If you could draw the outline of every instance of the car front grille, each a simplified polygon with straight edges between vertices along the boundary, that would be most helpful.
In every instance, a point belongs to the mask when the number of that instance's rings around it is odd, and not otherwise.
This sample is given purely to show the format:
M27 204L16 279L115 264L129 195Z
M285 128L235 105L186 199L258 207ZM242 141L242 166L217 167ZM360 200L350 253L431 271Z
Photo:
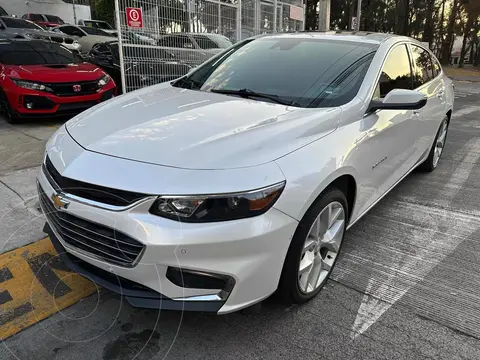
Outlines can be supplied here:
M77 249L92 255L97 258L117 265L129 267L133 266L142 253L145 246L129 236L109 227L83 219L55 208L42 189L38 184L38 190L41 207L51 227L61 238L65 242Z
M121 190L105 187L83 182L64 177L56 170L48 156L47 157L43 166L43 171L51 181L51 186L60 188L58 190L86 199L98 202L98 203L116 206L128 206L140 200L149 196L150 195Z
M88 95L95 94L99 89L98 80L93 81L74 82L68 83L58 83L44 84L49 87L50 87L57 96L75 96Z

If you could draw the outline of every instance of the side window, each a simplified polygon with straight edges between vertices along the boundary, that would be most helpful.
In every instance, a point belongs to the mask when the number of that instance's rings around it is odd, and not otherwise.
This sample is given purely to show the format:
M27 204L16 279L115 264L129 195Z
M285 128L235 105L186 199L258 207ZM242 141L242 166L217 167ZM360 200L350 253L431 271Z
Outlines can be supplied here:
M194 48L194 46L190 39L186 36L180 36L182 35L178 36L170 36L160 40L160 46L170 47L181 48Z
M428 82L434 78L433 66L431 57L428 51L412 44L412 61L414 66L413 71L414 88L417 88Z
M438 60L435 56L432 56L433 68L434 73L434 77L438 76L441 72L442 70L440 64Z
M108 45L104 44L97 44L92 48L92 52L96 54L96 55L105 56L112 56L111 51Z
M44 20L43 15L39 14L30 14L30 20L35 21L43 21L41 22L45 21L45 18Z
M412 78L410 61L407 50L406 45L398 45L390 52L385 61L375 93L374 98L384 98L392 89L412 89Z
M220 47L212 40L207 36L197 35L193 35L194 40L197 42L198 46L202 49L216 49Z

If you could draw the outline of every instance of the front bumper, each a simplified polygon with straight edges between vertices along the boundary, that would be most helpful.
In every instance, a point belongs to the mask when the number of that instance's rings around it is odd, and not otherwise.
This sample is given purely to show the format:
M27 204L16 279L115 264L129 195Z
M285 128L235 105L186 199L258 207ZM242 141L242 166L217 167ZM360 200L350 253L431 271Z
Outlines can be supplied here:
M108 100L116 95L116 89L112 80L110 83L95 94L75 96L57 96L53 94L26 89L18 88L13 91L6 91L7 98L11 107L19 117L26 118L56 117L76 115L101 102ZM27 106L29 103L33 105L33 109L28 109Z
M120 266L103 260L73 246L64 240L55 229L55 224L47 219L48 225L45 230L50 236L53 243L68 265L75 271L97 282L102 286L125 296L129 303L138 307L194 311L209 311L221 314L238 310L249 306L271 295L277 288L287 250L298 222L292 218L273 208L264 214L253 218L217 223L191 224L181 223L149 214L148 210L155 199L148 198L134 206L122 211L114 211L100 208L78 199L69 199L68 209L60 210L71 215L112 228L135 239L145 245L141 258L131 267ZM168 277L168 271L173 268L223 276L233 279L234 286L226 293L221 294L220 289L183 287L176 284ZM38 184L48 200L57 193L42 169L38 176Z

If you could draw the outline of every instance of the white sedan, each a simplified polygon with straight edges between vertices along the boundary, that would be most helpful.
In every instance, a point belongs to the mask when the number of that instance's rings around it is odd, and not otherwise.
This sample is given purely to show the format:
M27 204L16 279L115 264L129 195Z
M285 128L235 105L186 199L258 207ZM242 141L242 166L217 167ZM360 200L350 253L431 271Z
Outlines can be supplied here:
M142 89L97 105L74 118L56 132L47 144L44 164L38 176L38 191L47 221L45 230L69 267L106 287L124 295L133 306L226 313L245 308L270 296L277 290L288 303L303 303L316 296L327 280L338 258L345 232L397 184L415 168L431 171L436 168L443 151L453 107L454 89L433 54L419 43L409 38L383 34L296 33L261 36L238 43L179 80Z

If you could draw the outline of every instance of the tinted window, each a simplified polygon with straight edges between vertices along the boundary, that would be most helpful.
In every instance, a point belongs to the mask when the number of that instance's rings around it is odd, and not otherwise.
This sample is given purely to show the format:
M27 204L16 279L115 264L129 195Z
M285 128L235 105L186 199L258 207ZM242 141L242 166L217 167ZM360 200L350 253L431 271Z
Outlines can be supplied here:
M168 36L160 40L158 45L168 47L185 48L194 48L194 46L191 40L186 36Z
M106 56L111 55L111 51L109 46L106 44L98 44L94 46L91 51L95 54L98 55L102 55Z
M375 93L374 98L384 98L392 89L412 89L412 79L410 61L407 51L406 45L401 45L394 48L389 54L383 66L378 85Z
M90 35L106 36L110 36L109 34L100 29L90 27L86 26L82 26L79 28L85 32Z
M41 41L35 41L21 42L19 41L6 44L0 44L0 63L7 65L63 65L75 63L79 63L81 60L74 54L58 44Z
M105 29L109 30L113 28L108 24L108 23L100 21L85 21L83 22L85 26L95 28L101 29Z
M209 37L200 35L193 35L194 40L197 42L198 46L202 49L215 49L219 48L218 44L210 39Z
M8 16L8 14L0 5L0 16Z
M432 55L433 69L434 73L434 77L438 76L441 72L441 67L437 59L433 56Z
M75 36L84 36L85 34L79 29L73 26L64 26L58 29L62 32L68 35Z
M414 88L418 88L429 81L434 78L433 67L431 57L428 51L417 46L412 45L412 59L414 66Z
M64 21L60 18L58 16L52 15L45 15L45 16L49 22L60 24L64 24Z
M248 89L259 93L277 96L282 100L290 102L296 101L301 107L320 107L337 106L348 102L356 95L378 46L368 44L293 37L277 38L266 38L241 43L219 58L214 58L185 78L195 85L195 88L205 91L216 90L237 90ZM175 85L187 84L184 80ZM253 97L253 99L264 101L268 100Z
M30 14L29 19L33 21L43 21L41 22L45 21L44 17L40 14Z
M26 20L14 18L4 17L2 17L2 19L5 24L7 28L19 28L36 29L40 29L37 25L30 22Z

